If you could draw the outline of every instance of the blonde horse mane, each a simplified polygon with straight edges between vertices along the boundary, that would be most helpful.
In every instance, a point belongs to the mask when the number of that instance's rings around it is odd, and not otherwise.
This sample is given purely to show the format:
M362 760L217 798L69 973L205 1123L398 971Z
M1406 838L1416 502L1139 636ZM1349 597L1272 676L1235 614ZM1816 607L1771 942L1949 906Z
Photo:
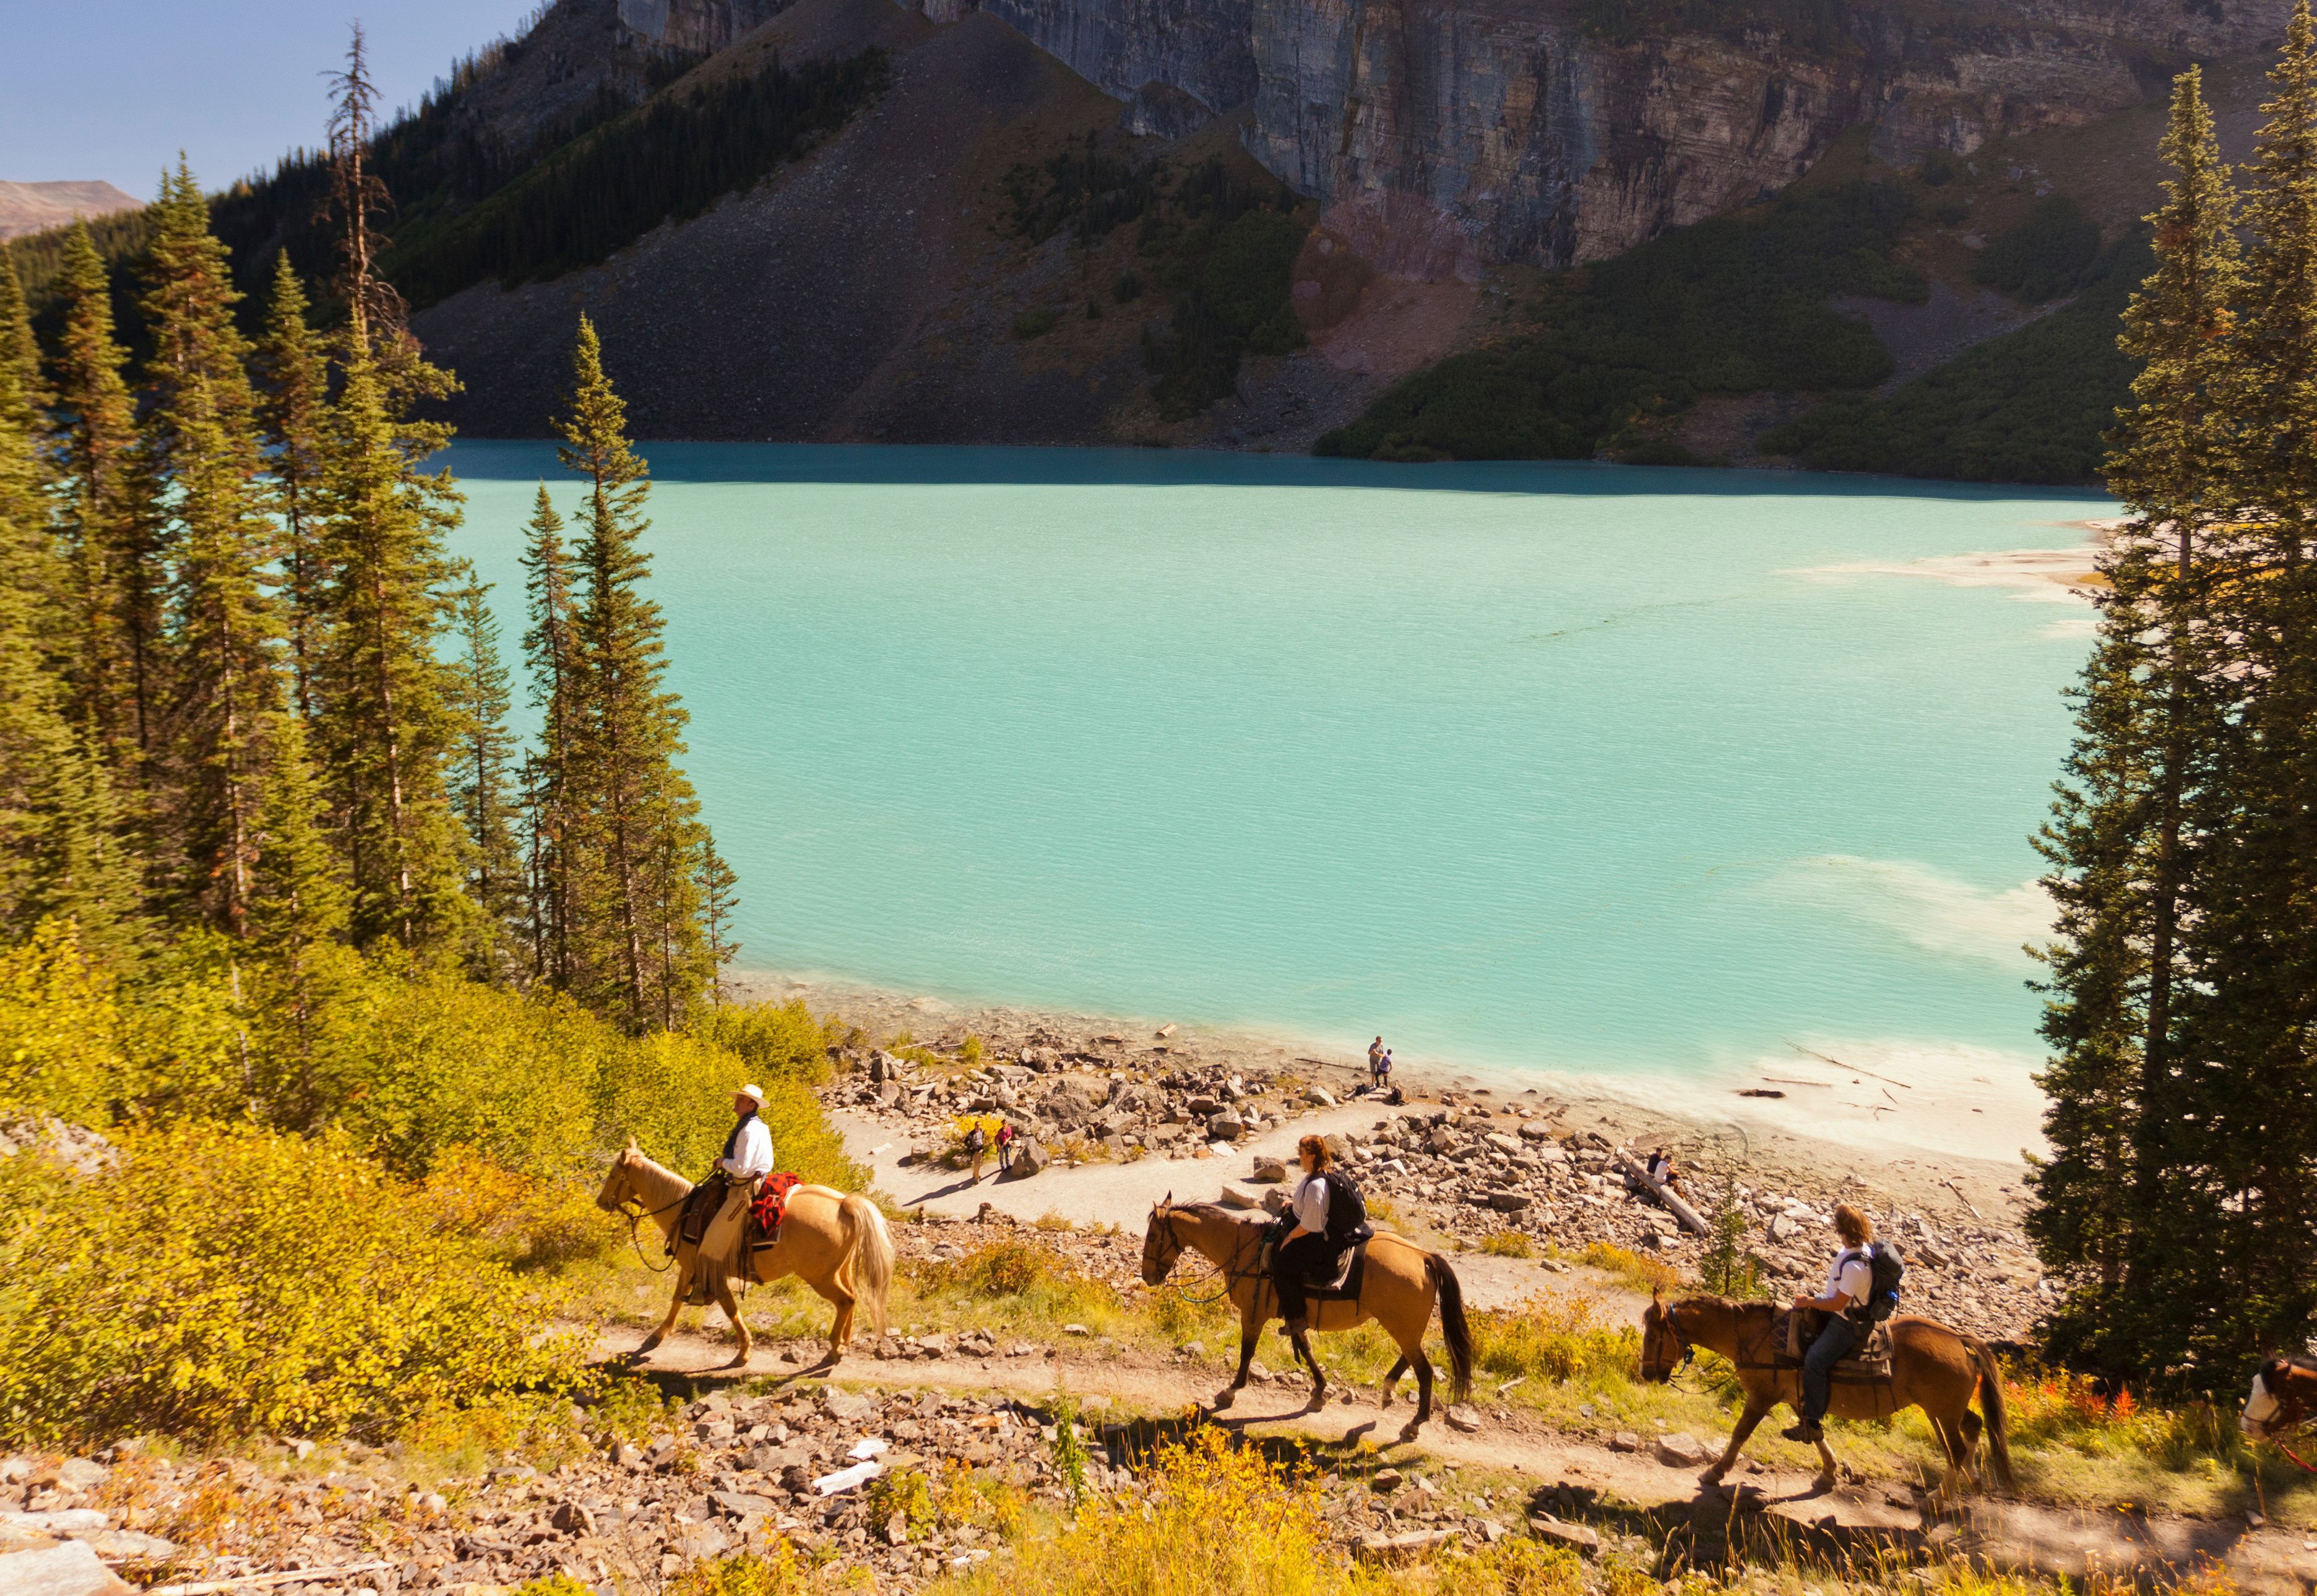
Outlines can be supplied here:
M651 1160L631 1143L613 1161L613 1167L597 1198L597 1206L608 1212L616 1209L624 1199L633 1198L663 1231L672 1228L675 1219L672 1210L693 1188L693 1183Z

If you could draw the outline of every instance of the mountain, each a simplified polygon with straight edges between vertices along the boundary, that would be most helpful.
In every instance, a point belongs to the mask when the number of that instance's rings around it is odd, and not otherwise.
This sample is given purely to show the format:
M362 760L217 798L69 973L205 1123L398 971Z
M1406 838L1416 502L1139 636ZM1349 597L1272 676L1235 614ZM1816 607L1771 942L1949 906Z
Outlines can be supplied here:
M102 180L24 183L0 181L0 241L28 235L69 223L76 216L92 219L114 212L141 209L144 203Z
M2218 63L2224 112L2249 125L2259 55L2280 33L2287 0L554 0L523 36L479 53L380 144L376 163L399 203L387 266L415 303L414 329L466 382L450 417L478 435L538 435L556 399L577 313L594 318L643 435L702 438L1158 444L1344 451L1412 460L1507 453L1829 465L2075 481L2089 475L2121 368L2107 336L2155 181L2154 131L2171 75L2192 59ZM250 283L275 248L317 276L330 262L312 217L322 175L299 161L217 200L218 224ZM2044 248L2046 232L2070 252L2065 272L1990 277L1981 264ZM1958 396L1993 384L2035 390L2012 409ZM1968 351L1971 382L1933 381Z

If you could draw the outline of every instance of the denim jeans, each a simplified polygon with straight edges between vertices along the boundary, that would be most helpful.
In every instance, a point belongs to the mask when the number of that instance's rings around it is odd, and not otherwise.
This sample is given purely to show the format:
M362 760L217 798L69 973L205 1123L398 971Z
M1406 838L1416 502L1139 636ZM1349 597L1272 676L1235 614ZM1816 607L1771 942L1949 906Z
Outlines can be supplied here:
M1848 1355L1857 1344L1858 1329L1846 1314L1832 1315L1803 1356L1802 1417L1805 1422L1817 1422L1824 1417L1829 1404L1830 1375L1834 1365Z

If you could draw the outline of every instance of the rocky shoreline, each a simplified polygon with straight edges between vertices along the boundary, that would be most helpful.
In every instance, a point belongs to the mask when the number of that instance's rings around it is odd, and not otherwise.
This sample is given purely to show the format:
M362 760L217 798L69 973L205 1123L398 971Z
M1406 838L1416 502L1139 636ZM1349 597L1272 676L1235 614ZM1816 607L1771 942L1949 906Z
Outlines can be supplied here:
M1157 1161L1205 1167L1165 1174L1170 1190L1251 1209L1288 1176L1279 1159L1245 1156L1239 1144L1266 1132L1320 1120L1379 1215L1411 1235L1450 1249L1528 1246L1552 1265L1601 1243L1665 1261L1690 1280L1716 1239L1689 1226L1628 1171L1658 1145L1673 1149L1687 1205L1711 1233L1730 1214L1732 1251L1774 1295L1818 1289L1832 1251L1831 1208L1846 1200L1865 1209L1910 1260L1904 1308L2004 1344L2023 1341L2048 1297L2042 1270L2018 1228L2019 1197L1995 1166L1957 1169L1829 1162L1827 1144L1737 1146L1667 1115L1543 1090L1397 1080L1397 1104L1364 1081L1364 1070L1318 1057L1187 1037L1174 1025L1140 1035L997 1010L953 1018L934 1029L919 1023L886 1031L926 1039L840 1050L827 1104L864 1116L911 1147L905 1162L962 1162L960 1121L994 1115L1015 1128L1022 1152L1007 1187L1024 1179L1051 1183L1063 1211L1070 1172L1089 1165Z

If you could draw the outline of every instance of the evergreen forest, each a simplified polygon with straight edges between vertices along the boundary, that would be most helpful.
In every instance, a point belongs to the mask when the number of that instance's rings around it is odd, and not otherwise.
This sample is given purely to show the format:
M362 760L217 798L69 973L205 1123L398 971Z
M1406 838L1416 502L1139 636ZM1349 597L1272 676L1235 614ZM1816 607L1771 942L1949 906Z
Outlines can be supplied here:
M336 85L327 171L335 265L312 286L280 252L247 321L208 201L183 164L165 182L134 279L147 354L132 359L119 336L112 276L86 228L62 238L53 336L37 336L17 273L0 256L0 1122L64 1159L0 1158L0 1436L16 1443L132 1432L386 1434L443 1409L502 1411L517 1429L589 1385L580 1349L545 1332L555 1301L540 1268L603 1250L610 1233L577 1195L625 1136L696 1170L721 1143L733 1086L755 1077L785 1168L847 1181L854 1175L811 1097L827 1041L802 1008L747 1009L721 1000L736 890L684 772L685 711L671 690L643 539L650 483L587 321L576 325L568 410L557 417L568 516L542 483L525 551L526 591L501 605L448 550L461 497L437 457L449 434L416 413L456 381L424 359L378 266L371 90L359 40ZM519 694L538 712L535 737L510 729Z
M2044 1329L2046 1355L2106 1376L2196 1392L2236 1385L2258 1355L2304 1347L2317 1321L2317 929L2308 911L2317 877L2317 37L2304 0L2292 19L2243 184L2222 159L2197 70L2179 77L2161 153L2173 175L2152 223L2153 269L2124 309L2124 350L2139 366L2106 460L2106 480L2130 515L2100 557L2098 640L2075 695L2076 736L2041 843L2058 918L2044 976L2048 1156L2033 1168L2030 1233L2064 1292Z

